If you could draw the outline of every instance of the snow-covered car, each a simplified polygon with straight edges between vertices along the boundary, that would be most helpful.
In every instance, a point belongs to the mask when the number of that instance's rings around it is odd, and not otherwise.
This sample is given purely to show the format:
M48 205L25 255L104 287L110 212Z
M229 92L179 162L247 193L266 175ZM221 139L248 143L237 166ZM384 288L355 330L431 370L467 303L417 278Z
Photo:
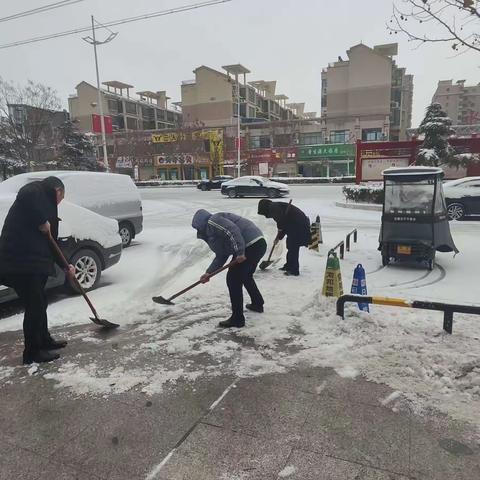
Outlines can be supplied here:
M466 177L464 178L447 182L443 185L447 207L448 215L450 220L459 220L467 216L476 215L480 215L480 177Z
M288 185L270 180L260 176L243 176L226 182L222 184L221 193L230 197L231 198L248 196L261 197L266 196L272 198L281 197L289 194L289 189Z
M211 179L207 179L201 180L197 186L197 188L203 191L209 191L213 189L220 189L222 184L227 181L229 181L233 179L233 177L228 175L221 175L214 177Z
M143 230L143 218L141 198L137 188L131 178L127 175L98 172L72 171L40 171L16 175L0 184L0 194L16 194L21 187L30 182L37 181L52 175L61 179L66 186L65 199L90 210L100 215L117 220L119 232L122 238L123 247L128 247L134 237Z
M114 220L97 214L89 210L64 200L59 206L59 236L58 243L64 255L70 264L74 265L76 276L83 288L87 291L96 287L100 279L102 271L114 265L120 260L122 251L122 242L118 230L118 223ZM76 289L66 281L63 271L56 265L56 273L48 279L47 288L52 288L65 284L73 293ZM3 224L15 197L11 195L0 196L0 224L3 229ZM4 285L0 285L0 303L16 298L15 292Z

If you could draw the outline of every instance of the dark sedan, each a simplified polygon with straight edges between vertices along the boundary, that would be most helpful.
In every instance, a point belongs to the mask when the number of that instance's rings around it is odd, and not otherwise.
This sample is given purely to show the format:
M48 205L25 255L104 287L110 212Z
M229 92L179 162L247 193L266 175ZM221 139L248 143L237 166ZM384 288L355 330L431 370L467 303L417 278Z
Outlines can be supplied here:
M444 190L447 206L448 215L450 220L460 220L466 216L476 215L480 215L480 177L468 177L444 183Z
M197 186L197 188L203 191L207 191L215 189L220 189L222 184L223 183L227 181L231 180L234 178L232 176L224 175L220 175L222 176L218 176L211 178L213 179L206 179L201 181Z

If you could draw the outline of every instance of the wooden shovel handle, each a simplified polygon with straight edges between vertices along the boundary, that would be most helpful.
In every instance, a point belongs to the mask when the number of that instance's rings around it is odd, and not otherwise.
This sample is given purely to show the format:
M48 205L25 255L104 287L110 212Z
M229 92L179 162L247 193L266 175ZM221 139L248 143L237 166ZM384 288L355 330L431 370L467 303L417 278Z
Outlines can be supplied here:
M46 234L51 246L60 260L66 270L70 269L70 266L63 253L57 243L52 236L51 232L49 229ZM98 315L93 305L89 299L85 291L79 282L75 275L69 277L73 279L73 281L77 289L78 289L89 306L96 319L98 319Z
M168 297L168 301L172 301L174 299L190 290L199 285L203 282L199 280L182 290L178 292L169 298ZM231 262L216 270L210 274L209 275L210 278L220 273L225 270L238 264L237 260L232 260Z

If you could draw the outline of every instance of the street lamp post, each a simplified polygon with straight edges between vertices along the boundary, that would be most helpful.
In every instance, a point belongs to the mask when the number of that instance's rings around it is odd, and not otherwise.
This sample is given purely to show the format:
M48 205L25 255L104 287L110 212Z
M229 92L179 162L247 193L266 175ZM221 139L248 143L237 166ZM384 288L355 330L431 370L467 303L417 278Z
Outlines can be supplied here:
M94 52L95 64L99 111L100 115L101 131L102 140L103 160L104 165L107 172L109 171L108 155L107 148L106 133L104 113L103 106L103 102L100 85L100 81L98 61L97 46L108 43L116 37L117 33L110 31L110 34L105 41L96 41L95 22L94 15L91 16L92 30L92 36L82 38L88 43L93 44Z

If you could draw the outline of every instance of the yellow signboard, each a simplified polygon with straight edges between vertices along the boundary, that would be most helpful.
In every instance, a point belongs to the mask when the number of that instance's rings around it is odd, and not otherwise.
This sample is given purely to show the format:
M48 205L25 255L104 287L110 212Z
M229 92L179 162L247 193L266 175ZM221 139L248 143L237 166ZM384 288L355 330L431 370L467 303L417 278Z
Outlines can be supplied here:
M152 134L152 143L171 143L176 142L181 140L185 140L185 134L179 133L165 133L163 134Z

